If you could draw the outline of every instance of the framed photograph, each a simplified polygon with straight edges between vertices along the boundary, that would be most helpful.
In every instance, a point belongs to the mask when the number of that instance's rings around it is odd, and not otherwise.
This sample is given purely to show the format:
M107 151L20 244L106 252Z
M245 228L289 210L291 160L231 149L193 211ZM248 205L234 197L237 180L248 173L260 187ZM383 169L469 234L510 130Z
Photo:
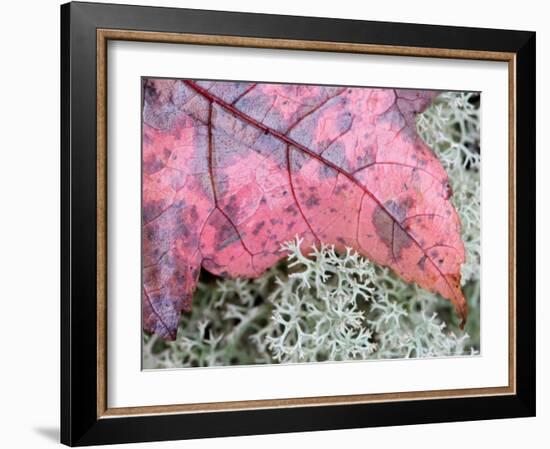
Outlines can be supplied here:
M61 7L62 159L61 440L71 446L535 416L535 36L532 32L71 2Z

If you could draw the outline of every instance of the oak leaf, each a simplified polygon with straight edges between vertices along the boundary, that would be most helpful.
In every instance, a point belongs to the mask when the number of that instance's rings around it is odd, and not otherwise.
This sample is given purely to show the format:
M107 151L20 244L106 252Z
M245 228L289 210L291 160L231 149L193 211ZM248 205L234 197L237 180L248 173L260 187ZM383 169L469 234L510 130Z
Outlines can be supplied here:
M435 155L416 133L415 115L426 107L437 94L430 91L339 87L279 84L156 79L150 78L143 82L143 231L142 235L143 271L143 328L166 339L175 339L180 312L189 309L201 268L221 277L257 277L281 258L280 244L299 235L305 248L320 242L334 245L339 250L351 247L378 264L389 266L407 282L413 282L450 300L464 323L467 316L467 305L460 287L460 268L465 258L459 219L449 199L452 194L447 175Z

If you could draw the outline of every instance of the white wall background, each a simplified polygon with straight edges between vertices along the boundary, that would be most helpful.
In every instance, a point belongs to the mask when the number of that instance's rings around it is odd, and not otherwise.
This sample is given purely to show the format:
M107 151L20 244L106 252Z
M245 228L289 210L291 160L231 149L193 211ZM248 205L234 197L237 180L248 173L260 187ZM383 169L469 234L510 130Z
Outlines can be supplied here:
M0 26L1 39L0 140L0 275L1 288L0 327L3 340L0 348L0 446L8 448L27 447L31 448L54 447L58 442L59 392L59 42L59 0L28 0L23 2L7 2L3 4ZM245 437L211 440L142 444L135 447L168 448L176 447L213 448L222 444L228 448L273 448L282 446L330 447L346 445L437 448L498 447L504 449L525 446L536 448L547 444L550 421L549 355L550 327L546 323L550 309L547 299L546 285L542 285L550 266L543 254L550 249L549 234L544 231L550 218L544 194L549 193L549 176L543 172L550 164L550 140L545 133L550 116L545 109L545 102L550 100L549 71L550 36L544 2L534 0L490 2L462 0L453 3L436 0L396 0L385 2L278 0L274 2L260 2L251 0L142 1L138 4L332 17L535 30L537 34L537 110L538 264L539 284L537 297L538 333L538 414L537 418L294 434Z

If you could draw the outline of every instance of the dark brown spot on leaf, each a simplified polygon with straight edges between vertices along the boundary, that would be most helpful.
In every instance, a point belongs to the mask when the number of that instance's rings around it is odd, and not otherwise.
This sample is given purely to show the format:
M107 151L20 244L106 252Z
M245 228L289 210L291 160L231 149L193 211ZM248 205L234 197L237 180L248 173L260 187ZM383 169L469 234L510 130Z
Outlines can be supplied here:
M306 201L305 206L306 204L306 207L310 208L321 205L320 204L320 200L317 196L313 195L310 195Z
M260 231L265 225L265 221L260 221L260 222L256 224L252 232L253 235L258 235L258 234Z

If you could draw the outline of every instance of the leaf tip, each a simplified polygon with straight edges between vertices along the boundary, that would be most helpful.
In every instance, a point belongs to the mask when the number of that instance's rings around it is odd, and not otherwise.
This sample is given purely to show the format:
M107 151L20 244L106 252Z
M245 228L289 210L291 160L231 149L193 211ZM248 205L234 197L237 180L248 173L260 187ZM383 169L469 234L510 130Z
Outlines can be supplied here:
M465 325L467 321L468 315L468 308L467 303L461 290L460 294L461 293L460 297L461 301L459 303L455 304L455 306L458 316L461 320L460 324L459 325L460 330L464 330Z

